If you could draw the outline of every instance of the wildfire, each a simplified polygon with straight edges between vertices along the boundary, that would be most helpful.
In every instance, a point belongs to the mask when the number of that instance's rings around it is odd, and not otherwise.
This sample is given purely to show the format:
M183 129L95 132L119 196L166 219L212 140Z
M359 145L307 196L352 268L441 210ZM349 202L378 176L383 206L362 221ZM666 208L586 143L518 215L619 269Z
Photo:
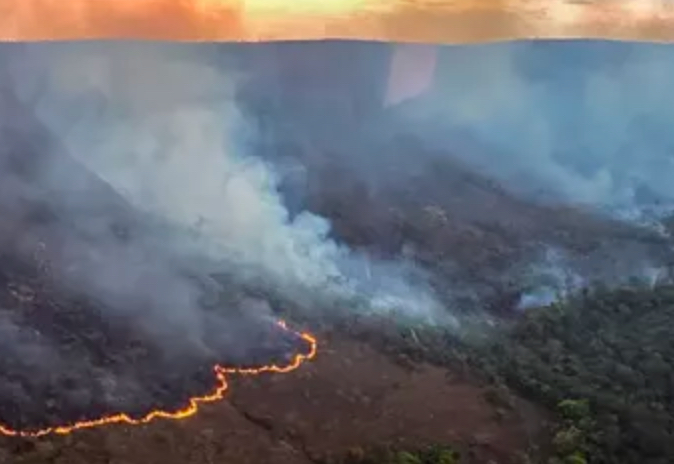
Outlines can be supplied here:
M201 404L216 402L223 399L228 388L226 374L253 375L265 373L287 373L295 370L305 362L314 358L317 354L317 341L314 336L306 332L293 332L299 337L308 343L310 348L308 352L295 354L291 362L284 366L268 365L255 368L244 368L226 367L216 364L213 369L216 380L216 384L212 391L205 395L190 398L187 406L176 411L153 410L141 418L135 419L124 413L110 415L95 419L36 430L15 430L0 424L0 434L15 437L35 438L53 434L66 435L84 429L113 424L122 424L137 425L146 424L158 418L175 420L184 419L195 415L198 411ZM278 321L278 325L284 330L291 331L284 321Z

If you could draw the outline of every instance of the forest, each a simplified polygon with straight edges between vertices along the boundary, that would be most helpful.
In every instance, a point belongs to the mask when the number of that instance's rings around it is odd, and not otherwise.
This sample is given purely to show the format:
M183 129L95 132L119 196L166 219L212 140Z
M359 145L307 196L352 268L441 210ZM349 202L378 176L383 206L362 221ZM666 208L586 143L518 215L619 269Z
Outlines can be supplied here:
M548 306L529 310L497 332L487 344L461 341L439 328L416 329L400 328L396 337L381 337L376 341L392 355L415 363L426 361L442 365L453 371L461 370L471 376L478 375L488 386L489 401L505 409L512 407L511 394L522 396L550 411L552 417L547 443L537 444L545 449L534 449L522 462L556 464L665 464L674 461L674 285L667 282L652 286L635 281L618 288L595 286L567 299ZM404 450L390 453L379 462L437 464L451 461L448 453L442 454L444 461L422 450L414 453ZM368 458L346 462L369 463ZM453 459L460 463L459 457L452 452Z
M481 361L488 370L501 376L505 383L522 393L558 410L562 424L553 439L553 446L563 462L662 464L672 462L674 449L674 285L666 284L650 287L635 283L619 289L595 288L561 303L529 312L501 339L495 341Z

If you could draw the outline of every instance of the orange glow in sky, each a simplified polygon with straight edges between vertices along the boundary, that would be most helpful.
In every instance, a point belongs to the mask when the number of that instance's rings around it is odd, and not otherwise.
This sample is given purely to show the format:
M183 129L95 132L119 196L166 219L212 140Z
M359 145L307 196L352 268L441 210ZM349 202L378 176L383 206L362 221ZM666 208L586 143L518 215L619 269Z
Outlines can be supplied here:
M195 41L253 41L266 40L340 38L442 43L486 41L517 38L547 38L598 37L624 39L674 41L674 0L337 0L0 0L0 40L99 39L126 38Z
M372 3L367 0L292 0L292 2L285 0L242 0L244 14L268 13L270 12L281 14L291 11L294 14L325 14L332 15L336 14L343 15L347 15L362 9L368 3ZM209 3L213 4L222 3L217 0L202 0L202 3Z

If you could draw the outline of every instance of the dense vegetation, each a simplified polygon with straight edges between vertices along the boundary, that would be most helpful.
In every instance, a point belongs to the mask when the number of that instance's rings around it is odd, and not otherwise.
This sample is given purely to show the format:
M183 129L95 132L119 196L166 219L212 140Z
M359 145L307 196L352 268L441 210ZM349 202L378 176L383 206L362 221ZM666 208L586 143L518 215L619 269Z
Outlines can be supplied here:
M661 285L654 288L635 284L618 290L594 289L563 303L528 312L507 335L493 343L488 350L471 356L483 369L515 389L556 409L563 422L552 442L560 462L572 464L579 463L664 464L674 462L674 285Z
M655 287L633 283L618 289L598 287L553 305L528 311L511 323L508 329L486 343L458 343L455 337L437 328L419 329L399 327L396 335L364 334L367 338L404 362L428 361L449 366L455 371L460 367L471 373L480 372L493 386L494 405L508 405L507 391L511 390L548 407L558 418L552 439L550 464L669 464L674 462L674 284L661 284Z
M448 446L432 446L414 450L410 450L394 449L387 447L366 450L361 448L353 448L345 457L340 459L338 464L459 464L461 457L460 453Z

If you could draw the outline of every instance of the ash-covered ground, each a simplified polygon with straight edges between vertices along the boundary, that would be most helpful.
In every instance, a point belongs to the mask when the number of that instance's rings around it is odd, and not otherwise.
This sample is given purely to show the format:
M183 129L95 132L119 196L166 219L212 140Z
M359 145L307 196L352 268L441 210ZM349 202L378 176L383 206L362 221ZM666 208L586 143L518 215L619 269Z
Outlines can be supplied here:
M201 349L179 349L184 335L177 330L173 337L177 348L173 350L158 342L132 317L109 318L101 303L84 296L78 296L57 287L25 264L6 255L2 257L0 301L1 343L0 422L9 428L28 431L121 413L139 419L153 410L173 411L186 407L188 398L210 394L218 384L213 368L217 364L226 367L258 367L272 364L283 366L290 364L296 354L306 354L310 348L304 340L267 320L237 317L226 314L229 308L220 306L203 310L226 313L218 316L218 326L209 328L203 335ZM246 333L246 341L242 341L241 333Z
M272 364L283 366L290 364L297 354L306 354L310 348L305 340L279 327L267 312L251 314L259 300L237 301L229 295L219 295L201 309L204 319L213 321L205 327L198 340L189 340L179 327L173 327L174 333L162 330L162 340L157 340L157 333L131 314L111 316L105 304L91 296L78 294L49 278L36 264L5 253L0 264L0 320L1 342L0 422L9 428L28 431L121 413L139 418L154 410L174 411L186 407L188 398L211 393L218 383L213 369L216 364L226 367L259 367ZM247 315L241 315L242 308L247 309Z

